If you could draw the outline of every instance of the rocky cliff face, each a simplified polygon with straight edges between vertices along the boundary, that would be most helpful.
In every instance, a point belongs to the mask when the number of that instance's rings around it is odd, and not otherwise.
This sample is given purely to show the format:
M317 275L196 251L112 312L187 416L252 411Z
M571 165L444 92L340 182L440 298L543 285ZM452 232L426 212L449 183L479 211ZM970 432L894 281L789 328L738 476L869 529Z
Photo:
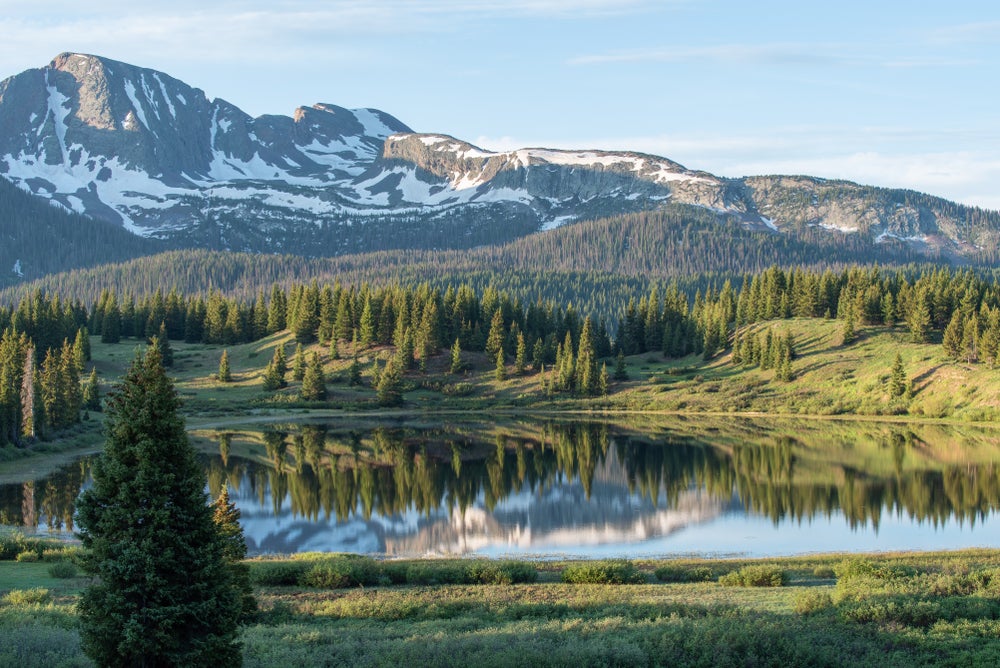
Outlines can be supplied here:
M176 244L254 251L329 254L394 247L461 247L500 242L575 221L677 204L700 206L764 232L796 234L813 227L831 234L861 234L875 243L902 243L921 249L959 254L997 246L1000 217L919 194L802 177L721 178L686 168L667 159L638 153L531 149L494 153L445 135L417 134L385 112L323 104L299 108L290 116L251 117L225 100L215 99L165 74L91 55L65 53L41 68L0 81L0 175L24 190L73 211L121 225L137 235L169 240Z

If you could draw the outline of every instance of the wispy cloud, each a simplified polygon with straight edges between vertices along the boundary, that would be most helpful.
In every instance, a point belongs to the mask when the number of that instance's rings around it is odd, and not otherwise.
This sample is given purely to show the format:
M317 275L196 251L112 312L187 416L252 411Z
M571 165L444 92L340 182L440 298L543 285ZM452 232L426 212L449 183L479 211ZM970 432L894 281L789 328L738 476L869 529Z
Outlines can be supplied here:
M754 64L795 65L832 64L857 61L857 57L850 54L850 50L831 45L787 43L783 44L724 44L708 46L676 46L629 50L576 56L566 61L571 65L588 65L612 63L659 62L677 63L692 62L716 62L726 64Z
M928 40L932 43L947 45L962 44L968 44L972 42L988 42L995 43L1000 37L1000 21L982 21L941 27L931 32Z

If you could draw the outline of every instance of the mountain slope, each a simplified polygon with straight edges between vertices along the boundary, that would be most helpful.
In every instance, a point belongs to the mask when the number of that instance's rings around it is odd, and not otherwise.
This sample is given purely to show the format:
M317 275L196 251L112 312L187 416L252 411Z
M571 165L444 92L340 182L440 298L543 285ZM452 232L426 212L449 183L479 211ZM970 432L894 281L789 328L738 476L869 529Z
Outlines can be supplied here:
M443 134L418 134L385 112L320 104L297 109L292 116L250 117L240 109L162 73L95 56L64 53L45 66L0 81L0 175L23 190L69 211L119 226L138 236L165 241L171 246L314 255L332 255L390 249L467 248L497 244L570 223L642 211L694 206L723 223L766 234L803 243L854 236L858 246L889 244L933 257L953 259L997 251L1000 215L916 193L805 177L768 176L728 179L689 169L665 158L627 152L532 149L493 153Z

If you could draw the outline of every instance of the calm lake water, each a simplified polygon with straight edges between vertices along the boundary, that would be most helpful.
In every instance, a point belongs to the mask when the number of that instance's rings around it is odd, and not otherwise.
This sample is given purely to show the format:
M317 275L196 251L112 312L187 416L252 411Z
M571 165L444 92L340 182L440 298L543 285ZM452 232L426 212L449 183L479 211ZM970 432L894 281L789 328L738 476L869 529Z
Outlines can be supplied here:
M238 507L251 554L338 551L393 556L451 554L556 556L785 555L811 552L952 549L976 546L1000 547L1000 431L990 428L814 420L770 421L675 418L663 422L617 423L529 420L499 424L451 423L298 423L193 433L193 440L203 452L209 491L214 497L227 480ZM45 531L72 532L73 501L89 481L89 460L84 460L45 479L0 487L0 522Z

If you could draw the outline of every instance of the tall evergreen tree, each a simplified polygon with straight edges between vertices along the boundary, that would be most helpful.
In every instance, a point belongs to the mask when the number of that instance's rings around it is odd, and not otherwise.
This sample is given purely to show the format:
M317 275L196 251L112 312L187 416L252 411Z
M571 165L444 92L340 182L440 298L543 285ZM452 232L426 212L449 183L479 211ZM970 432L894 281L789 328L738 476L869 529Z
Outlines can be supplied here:
M229 361L228 350L224 349L220 357L217 379L221 382L228 383L232 381L231 371Z
M302 381L305 375L306 363L306 359L304 349L301 343L298 343L294 354L292 366L292 376L294 381Z
M226 545L215 524L205 491L206 480L186 435L177 394L164 369L157 347L150 347L144 356L137 356L107 403L105 451L93 467L93 486L84 492L77 504L77 522L84 547L88 549L87 568L97 577L77 603L83 651L99 666L236 666L242 662L237 633L242 607L239 593L225 559Z
M239 522L242 513L230 499L228 491L228 485L224 483L221 493L212 505L214 521L223 543L223 557L231 571L234 584L240 595L241 621L246 622L257 612L257 604L250 579L249 566L242 561L246 558L247 548L243 530ZM220 451L224 452L229 449L220 438Z
M451 350L451 361L450 372L456 375L462 372L465 368L462 359L461 352L462 352L459 338L456 338Z
M101 411L99 383L96 368L93 368L86 383L84 384L82 396L83 406L86 410Z
M318 353L313 352L308 362L304 373L300 395L301 399L307 401L320 401L326 398L327 391L325 377L321 361Z
M907 391L908 383L902 359L901 354L897 352L888 383L888 392L891 398L903 396Z

